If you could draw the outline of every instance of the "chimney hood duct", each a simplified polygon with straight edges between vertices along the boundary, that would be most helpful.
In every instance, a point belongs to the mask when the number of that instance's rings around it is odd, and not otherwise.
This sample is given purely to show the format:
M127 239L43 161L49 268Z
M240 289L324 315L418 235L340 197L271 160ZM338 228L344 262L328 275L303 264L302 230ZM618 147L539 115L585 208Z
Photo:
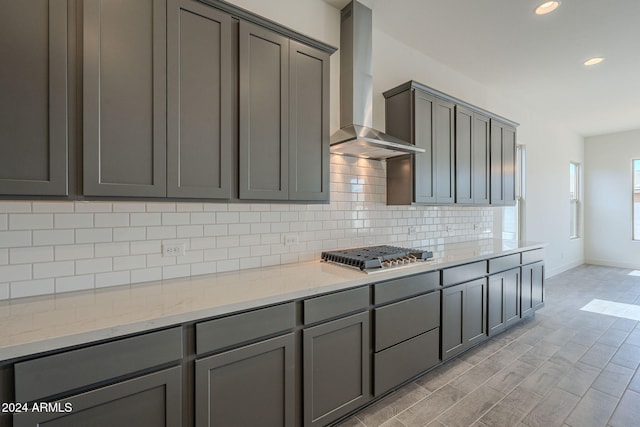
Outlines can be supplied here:
M330 139L331 153L375 159L383 159L403 155L424 152L425 150L403 140L394 137L372 128L373 117L372 60L372 10L355 0L341 10L340 71L340 101L341 105L340 118L341 129L332 135Z

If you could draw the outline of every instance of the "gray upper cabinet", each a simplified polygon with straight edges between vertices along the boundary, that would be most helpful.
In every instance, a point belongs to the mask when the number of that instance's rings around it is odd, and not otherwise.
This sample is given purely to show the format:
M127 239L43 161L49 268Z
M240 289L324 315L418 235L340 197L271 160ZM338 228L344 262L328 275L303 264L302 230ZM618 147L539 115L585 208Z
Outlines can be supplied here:
M167 26L167 90L167 197L211 198L226 199L231 198L232 119L231 104L231 16L194 0L170 0L168 5Z
M239 194L241 199L288 200L289 166L289 39L276 33L249 23L240 21L239 50L240 73L239 80L240 90L239 173Z
M290 108L289 161L290 165L289 178L289 200L322 201L329 201L329 55L319 50L290 40Z
M161 0L138 0L134 2L99 0L85 0L83 8L83 100L84 194L92 196L125 196L164 197L166 192L166 2Z
M0 5L0 54L3 64L0 68L0 195L33 195L64 196L68 194L67 172L68 162L68 73L67 0L33 0L28 2L16 1L3 1Z
M477 205L490 204L489 189L490 177L489 172L490 136L489 118L468 108L456 105L456 203L463 204L473 204Z
M419 153L413 156L402 156L386 160L388 183L387 204L440 204L453 203L455 194L454 181L455 154L454 125L454 104L419 90L407 90L387 98L386 113L386 133L410 141L415 145L425 149L425 153Z
M490 201L492 205L511 205L515 204L515 178L516 132L514 127L508 125L492 119L491 122L491 152L490 156L491 178L491 199Z

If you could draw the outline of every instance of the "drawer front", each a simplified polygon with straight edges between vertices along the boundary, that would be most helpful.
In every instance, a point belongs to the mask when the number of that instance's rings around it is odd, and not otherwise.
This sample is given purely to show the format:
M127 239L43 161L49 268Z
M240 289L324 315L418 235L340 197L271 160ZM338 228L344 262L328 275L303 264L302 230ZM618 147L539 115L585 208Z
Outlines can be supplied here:
M439 327L374 355L374 395L379 395L400 384L406 380L415 376L439 363Z
M434 271L426 273L376 284L374 286L374 302L376 305L410 297L433 290L439 287L439 271Z
M369 287L362 287L354 289L335 293L319 297L308 299L303 302L303 308L304 324L309 324L366 309L369 305Z
M491 259L489 261L489 274L491 274L515 268L520 266L520 253L514 254Z
M522 263L523 265L537 262L545 260L544 259L544 249L537 249L535 250L534 250L522 252Z
M442 270L442 285L447 286L465 282L479 278L487 274L487 261L480 261L460 266L449 268Z
M15 364L15 375L16 401L27 402L111 379L182 359L183 355L182 329L179 327L129 338L123 339Z
M199 323L196 326L196 354L202 354L239 344L266 336L290 330L294 327L296 322L295 309L295 303L291 302L222 318Z
M440 326L440 292L438 291L375 309L375 351L379 351L432 329Z

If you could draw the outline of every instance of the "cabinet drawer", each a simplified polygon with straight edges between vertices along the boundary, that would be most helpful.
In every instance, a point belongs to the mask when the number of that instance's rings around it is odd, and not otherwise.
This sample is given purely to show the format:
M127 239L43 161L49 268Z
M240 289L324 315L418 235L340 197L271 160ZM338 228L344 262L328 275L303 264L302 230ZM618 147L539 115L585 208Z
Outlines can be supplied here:
M369 305L369 287L362 287L354 289L335 293L319 297L308 299L303 302L304 312L304 324L309 324L366 309Z
M15 364L15 401L27 402L122 376L146 369L179 360L183 357L182 330L180 327L106 343Z
M437 328L374 355L374 395L378 395L400 384L404 381L434 366L439 363L439 336L440 330Z
M442 285L447 286L465 282L482 277L487 273L487 261L481 261L442 270Z
M534 250L522 252L522 263L523 265L545 260L544 259L544 249L536 249Z
M379 351L439 326L440 324L440 292L438 291L375 309L375 351Z
M520 253L516 254L513 254L496 258L489 259L489 274L491 274L515 268L520 266Z
M380 304L406 298L433 290L439 287L439 272L434 271L426 273L380 283L374 285L374 304Z
M196 324L196 354L203 354L263 337L292 329L295 325L295 303L291 302L222 318Z

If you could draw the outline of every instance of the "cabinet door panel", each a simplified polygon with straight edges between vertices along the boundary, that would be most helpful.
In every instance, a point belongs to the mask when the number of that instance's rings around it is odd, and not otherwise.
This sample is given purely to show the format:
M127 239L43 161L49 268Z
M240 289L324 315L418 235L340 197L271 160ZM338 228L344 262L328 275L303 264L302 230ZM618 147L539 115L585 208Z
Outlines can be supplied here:
M84 3L84 85L84 195L161 197L166 195L166 6L161 0L118 1L88 0Z
M489 204L490 198L490 122L488 117L475 113L473 119L473 147L472 184L473 204Z
M524 317L532 315L535 309L533 305L533 291L532 287L533 269L532 265L526 265L521 268L521 316Z
M365 312L303 330L303 384L304 406L304 425L308 427L326 425L365 403L370 397L369 313Z
M464 333L465 341L469 347L487 338L486 321L486 288L486 279L480 279L466 284L466 289L464 313Z
M504 193L503 184L504 180L503 169L503 160L504 156L503 151L503 127L500 125L492 121L491 124L491 138L490 161L491 177L490 184L491 192L490 190L491 198L490 203L493 205L504 205Z
M509 327L520 320L520 269L518 268L504 273L505 277L505 288L504 313L506 327Z
M414 198L417 203L434 203L436 200L436 191L435 174L437 161L432 122L434 120L435 98L418 91L414 91L414 127L415 125L414 141L415 145L426 150L424 153L419 153L414 156L414 169L415 177Z
M231 194L231 74L231 20L230 16L193 0L170 0L168 18L168 133L167 137L168 169L167 196L172 197L215 198L229 198Z
M68 126L67 61L67 2L63 0L40 0L27 2L5 1L0 6L0 56L4 65L0 67L0 195L56 195L63 196L68 194L67 174Z
M166 427L178 427L182 425L182 383L180 366L97 389L57 401L63 409L68 404L73 408L71 412L32 412L14 415L13 427L29 427L36 426L57 427L80 426L110 427L115 426Z
M329 55L294 41L290 41L290 129L289 142L290 146L289 157L290 168L289 175L289 200L299 200L320 201L329 199Z
M289 107L289 40L284 37L241 20L240 25L240 176L240 199L288 199Z
M456 203L468 204L473 202L473 181L474 177L473 172L473 133L474 127L473 112L461 106L456 106L456 120L455 124L456 130L455 146L456 160L455 168L456 172Z
M504 201L506 205L511 205L515 204L515 184L516 148L515 129L510 127L505 127L503 131L503 164L504 184L503 182L504 190Z
M505 329L506 323L504 306L505 300L505 277L501 274L490 276L488 283L488 331L490 336Z
M295 342L293 333L196 361L196 426L266 426L293 427L295 423L295 386L294 379L295 371L294 350Z
M435 174L436 186L436 203L454 203L455 199L455 178L454 111L454 104L441 100L437 100L436 104L434 125L435 129L434 136L436 149L436 170Z
M465 344L463 326L463 320L465 292L466 284L454 286L442 290L442 323L441 327L442 353L442 360L445 360L459 353L465 349Z
M544 306L544 263L537 263L532 266L532 277L531 281L532 285L532 304L535 310L536 310Z

